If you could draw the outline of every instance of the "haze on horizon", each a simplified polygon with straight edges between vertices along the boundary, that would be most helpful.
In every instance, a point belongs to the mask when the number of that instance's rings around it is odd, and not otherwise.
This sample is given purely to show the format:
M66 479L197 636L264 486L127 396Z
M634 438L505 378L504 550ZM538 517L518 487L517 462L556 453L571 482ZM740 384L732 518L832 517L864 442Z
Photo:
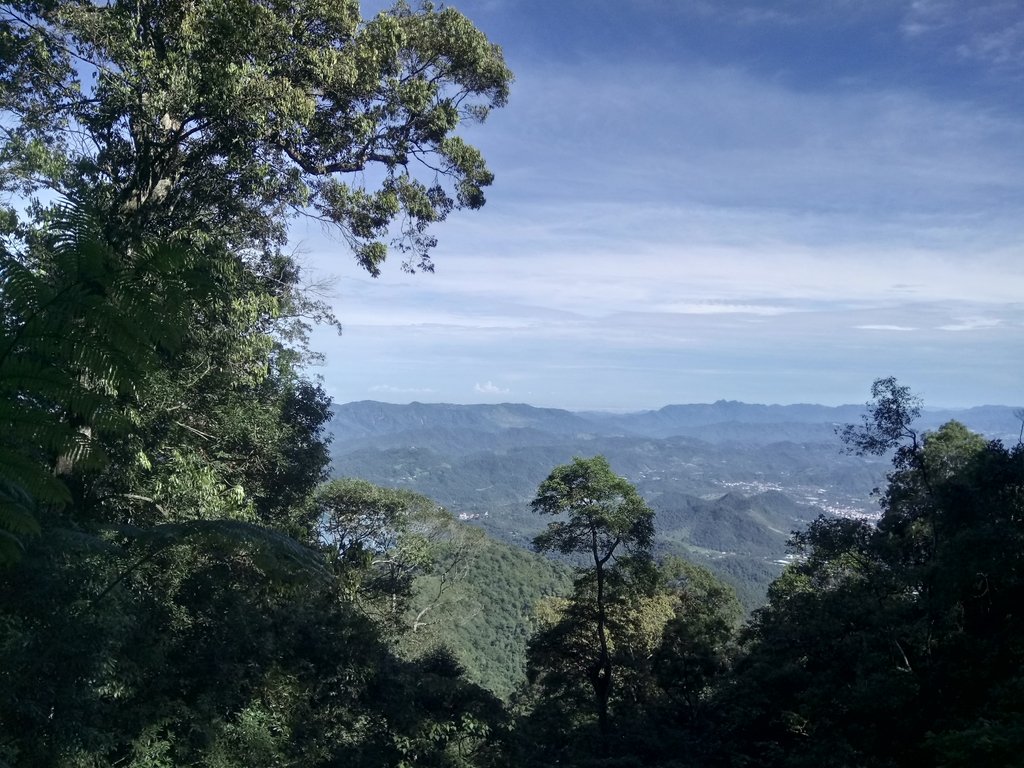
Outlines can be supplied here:
M358 272L344 243L330 241L314 223L297 224L292 237L314 277L335 276L331 300L346 333L317 332L314 341L327 360L319 372L335 401L518 402L577 410L639 410L724 399L756 403L864 403L873 379L893 374L935 408L1024 403L1018 368L1024 348L1024 9L1003 0L922 0L669 2L665 0L468 0L454 4L500 45L517 76L509 106L463 134L482 149L497 179L481 212L457 212L436 229L435 275L405 275L394 260L377 281Z
M432 406L497 406L539 408L548 408L575 413L603 413L624 415L655 411L670 407L681 406L685 407L730 405L775 407L780 406L820 406L828 408L862 408L866 414L868 405L866 402L837 403L831 404L800 401L782 403L772 402L760 402L720 399L716 401L696 402L671 402L648 408L577 408L562 406L548 406L518 401L473 401L461 402L422 400L417 399L409 400L378 398L364 398L345 402L334 401L334 406L353 405L361 402L368 403L380 402L386 405L403 406L425 405ZM997 403L980 403L972 405L958 406L931 405L926 403L921 407L924 414L931 412L961 411L992 406L1003 408L1014 408L1014 406ZM1007 429L1019 427L1021 420L1014 414L1013 418L1007 417L1006 423Z

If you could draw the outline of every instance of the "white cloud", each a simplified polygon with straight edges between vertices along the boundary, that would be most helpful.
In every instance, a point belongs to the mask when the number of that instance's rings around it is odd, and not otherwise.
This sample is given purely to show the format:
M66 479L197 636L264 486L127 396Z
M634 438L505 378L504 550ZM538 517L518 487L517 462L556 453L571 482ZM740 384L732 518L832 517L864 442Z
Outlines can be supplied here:
M474 391L481 394L494 395L509 394L510 390L505 388L501 388L489 380L484 383L476 383L474 386Z
M379 384L368 387L370 392L394 394L433 394L436 390L429 388L417 388L401 387L384 384Z
M962 318L956 323L940 326L938 330L958 332L990 329L1002 324L1002 320L993 318L975 317L969 318Z
M884 331L907 332L918 330L916 328L908 326L881 324L870 324L866 325L853 326L859 330Z
M733 314L742 314L762 316L775 316L800 310L794 308L769 305L749 304L741 304L722 302L676 302L654 306L653 311L676 314L710 315Z

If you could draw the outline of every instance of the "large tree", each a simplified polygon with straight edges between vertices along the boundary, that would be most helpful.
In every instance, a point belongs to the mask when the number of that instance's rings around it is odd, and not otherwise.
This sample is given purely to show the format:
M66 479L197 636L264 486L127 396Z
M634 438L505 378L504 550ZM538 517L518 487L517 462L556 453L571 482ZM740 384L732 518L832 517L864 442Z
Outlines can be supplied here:
M428 2L415 12L404 2L368 21L361 20L357 0L278 0L93 2L15 0L0 7L0 108L5 115L0 181L4 188L30 194L44 188L76 200L87 199L110 217L112 235L125 239L142 232L168 234L186 231L191 239L225 238L236 247L264 249L284 241L289 214L300 212L322 218L349 242L360 264L376 275L390 243L406 255L406 267L430 269L431 226L457 207L479 208L492 178L479 152L454 134L461 120L480 121L505 102L511 77L499 50L454 9L435 10Z
M9 2L0 8L0 184L20 202L3 217L4 247L0 264L0 414L29 416L37 422L0 439L0 538L34 532L21 565L0 571L0 640L5 696L0 714L0 761L23 765L285 764L458 764L480 734L474 693L443 655L413 666L397 660L348 601L340 580L313 555L320 521L312 497L329 459L321 430L330 413L324 392L303 377L304 318L331 319L302 293L300 270L282 249L290 215L321 216L347 238L361 264L375 274L389 242L404 250L410 267L429 267L430 225L458 206L477 207L490 177L478 154L452 134L460 118L479 119L504 100L509 77L498 51L457 12L399 8L363 24L356 3ZM71 200L90 220L87 261L78 260L50 203L54 192ZM64 483L34 510L26 486L56 467ZM425 697L453 715L437 719L414 705ZM102 462L86 463L74 448L85 443Z
M454 135L460 120L483 120L489 110L504 103L511 77L498 50L459 13L426 5L416 12L403 3L365 23L355 2L13 2L0 5L0 107L4 114L0 147L0 187L22 197L2 218L7 241L0 270L6 304L19 301L31 312L30 282L52 281L53 209L44 204L57 192L102 223L95 249L110 255L104 277L141 298L118 307L105 295L93 300L93 318L124 329L140 325L142 300L151 295L193 322L173 323L178 343L173 351L165 346L144 375L132 381L134 429L105 448L120 470L74 486L77 501L103 506L102 519L134 522L228 515L281 526L320 478L327 458L318 432L327 415L325 396L300 376L308 320L334 322L329 310L302 289L302 272L282 248L291 214L322 217L347 239L363 266L376 275L389 241L407 255L407 265L429 268L430 225L458 206L478 207L491 180L480 155ZM26 341L19 307L8 307L3 330L8 363ZM176 243L178 256L157 272L142 242ZM94 399L111 379L80 368L69 378ZM31 517L15 520L18 501L8 492L0 529L34 531ZM97 443L90 423L75 423L69 439ZM96 357L96 331L91 342L66 344ZM310 532L309 517L289 521L288 530ZM8 382L11 397L32 397Z

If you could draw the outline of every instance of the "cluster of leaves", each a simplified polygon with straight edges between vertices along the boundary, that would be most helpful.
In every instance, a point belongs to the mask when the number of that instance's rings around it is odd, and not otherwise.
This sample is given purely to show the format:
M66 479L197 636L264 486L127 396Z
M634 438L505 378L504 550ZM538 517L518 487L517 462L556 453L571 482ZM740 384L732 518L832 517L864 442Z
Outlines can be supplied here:
M189 260L172 245L138 247L125 254L116 250L106 241L94 215L65 205L51 212L50 226L21 247L9 240L0 255L0 419L5 428L0 438L0 563L18 558L22 544L19 536L40 534L38 505L62 505L71 501L70 491L61 479L75 466L103 464L103 452L98 437L103 433L123 433L141 418L137 408L138 382L143 371L153 368L157 352L174 350L180 343L188 297L200 287L191 278Z
M454 9L412 11L405 3L364 23L356 0L205 2L81 3L64 0L43 4L14 0L0 10L0 33L6 65L0 83L0 109L15 118L7 131L0 182L23 192L45 187L70 197L83 194L115 218L120 237L155 231L185 232L196 241L227 238L236 247L282 243L289 213L302 210L318 215L348 241L361 265L376 275L390 244L405 254L407 268L431 268L429 227L457 207L479 208L492 178L479 152L453 134L461 120L482 121L491 109L505 104L511 77L499 50Z
M461 524L445 509L423 496L407 491L382 488L361 480L338 479L321 486L315 497L320 545L340 567L348 593L367 615L373 617L384 633L403 636L406 643L429 648L432 625L450 617L452 595L473 563L483 536L482 531ZM409 634L418 638L414 644Z

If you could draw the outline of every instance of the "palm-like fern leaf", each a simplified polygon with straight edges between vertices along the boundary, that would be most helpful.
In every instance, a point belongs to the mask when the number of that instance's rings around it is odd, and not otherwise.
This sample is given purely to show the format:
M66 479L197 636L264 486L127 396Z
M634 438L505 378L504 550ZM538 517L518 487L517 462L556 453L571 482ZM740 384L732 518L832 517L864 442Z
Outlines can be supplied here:
M0 252L0 523L0 563L16 555L18 537L37 532L39 506L64 504L70 496L53 469L102 458L95 449L95 429L112 430L128 424L126 405L131 401L136 383L155 363L158 348L173 348L184 332L186 297L195 287L186 276L192 265L181 248L140 244L130 248L114 248L104 236L102 223L87 211L70 206L58 209L49 230L24 253Z

